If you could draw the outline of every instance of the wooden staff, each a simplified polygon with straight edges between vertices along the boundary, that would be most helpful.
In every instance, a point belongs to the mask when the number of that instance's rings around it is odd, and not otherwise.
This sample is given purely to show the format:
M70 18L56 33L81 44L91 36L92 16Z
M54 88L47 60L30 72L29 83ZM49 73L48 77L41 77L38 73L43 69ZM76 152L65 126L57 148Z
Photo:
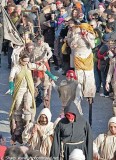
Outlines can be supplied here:
M1 52L0 54L0 69L1 67Z
M93 99L94 98L90 97L86 100L88 100L89 106L89 121L91 127L92 125L92 107Z

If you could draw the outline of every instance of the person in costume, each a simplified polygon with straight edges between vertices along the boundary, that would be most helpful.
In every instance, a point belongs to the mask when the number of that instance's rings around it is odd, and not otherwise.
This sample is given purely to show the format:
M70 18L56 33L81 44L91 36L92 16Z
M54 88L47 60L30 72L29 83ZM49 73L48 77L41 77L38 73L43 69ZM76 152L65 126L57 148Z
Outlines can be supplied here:
M56 159L65 160L69 160L69 156L74 149L80 149L82 150L84 155L85 155L86 160L92 160L93 155L92 154L92 137L90 125L88 123L79 113L77 108L74 103L73 101L70 105L66 106L64 110L64 113L65 117L60 120L56 126L54 132L54 136L51 151L50 157L54 160Z
M10 94L13 95L13 99L12 104L10 111L10 121L11 133L12 137L11 138L13 142L17 141L21 143L22 143L21 135L24 128L30 121L34 121L35 113L36 113L36 109L34 95L34 84L31 70L37 69L40 70L44 70L47 75L48 73L48 76L55 80L57 79L56 76L53 75L47 70L45 65L41 63L39 64L41 65L37 65L34 63L29 63L30 60L29 55L23 53L19 60L19 64L15 65L11 70L9 78L9 80Z
M39 36L38 38L37 36L37 43L34 50L34 63L38 64L39 66L40 61L45 65L48 70L49 71L50 71L50 67L48 62L51 57L52 57L52 53L51 49L47 43L45 41L44 43L44 38L43 36ZM44 106L50 108L51 91L51 88L52 90L50 80L46 73L43 71L34 70L33 75L36 80L35 83L35 87L36 87L40 84L42 83L43 84L44 94L44 98L43 96L44 102Z
M62 107L61 113L65 113L64 112L65 107L71 103L73 101L77 107L78 110L80 114L84 114L82 112L81 103L80 105L81 100L80 100L82 97L80 90L80 88L78 88L78 78L76 76L75 72L72 70L68 70L66 74L66 80L63 80L61 81L59 86L57 86L53 81L52 84L55 89L56 91L57 89L60 99L61 99Z
M79 25L80 29L81 30L79 34L75 35L75 39L71 42L71 48L73 49L74 53L74 63L76 76L78 77L78 86L81 90L83 96L86 97L93 98L95 95L96 90L95 85L94 73L93 68L93 57L92 48L96 47L95 46L95 36L93 28L87 23L83 23Z
M108 123L108 132L103 134L101 134L94 140L93 145L93 156L95 160L101 159L106 160L110 160L114 157L114 153L116 150L116 117L112 117L112 119L111 117Z
M40 114L39 114L36 122L34 123L29 123L23 132L22 135L23 142L29 145L29 149L30 149L41 151L39 152L45 156L49 156L50 152L53 139L53 134L54 130L53 127L53 123L51 122L51 118L52 116L50 110L47 108L45 108L41 110Z

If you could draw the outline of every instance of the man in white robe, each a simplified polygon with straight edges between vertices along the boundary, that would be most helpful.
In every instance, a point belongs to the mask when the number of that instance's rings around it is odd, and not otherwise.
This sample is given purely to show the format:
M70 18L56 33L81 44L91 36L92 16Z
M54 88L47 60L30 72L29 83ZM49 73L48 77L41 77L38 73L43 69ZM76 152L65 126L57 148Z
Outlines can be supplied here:
M28 144L30 149L37 150L39 150L41 154L46 155L44 156L49 156L51 148L53 136L53 123L51 121L51 115L52 117L50 110L48 108L44 108L40 113L37 119L36 123L29 123L28 125L23 132L22 135L23 142Z

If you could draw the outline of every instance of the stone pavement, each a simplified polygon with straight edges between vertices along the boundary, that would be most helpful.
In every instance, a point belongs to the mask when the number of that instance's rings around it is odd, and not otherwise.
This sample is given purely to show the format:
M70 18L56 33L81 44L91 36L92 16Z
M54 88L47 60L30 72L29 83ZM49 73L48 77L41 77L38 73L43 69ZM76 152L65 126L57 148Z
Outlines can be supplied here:
M2 133L5 138L6 136L7 144L8 146L9 144L10 138L9 119L9 112L11 104L12 98L10 95L5 95L5 93L9 88L8 83L8 79L10 70L6 67L8 66L7 61L7 56L3 56L2 54L2 66L0 69L0 133ZM96 96L94 100L93 109L93 125L92 123L93 136L94 138L99 134L107 131L107 123L109 119L112 115L112 101L108 98L100 97L99 94L96 94ZM57 93L53 88L52 92L51 109L51 110L53 116L52 117L53 122L58 116L61 108L61 104ZM85 99L82 101L82 105L84 116L84 117L88 119L88 115L89 109L87 101ZM62 80L60 79L66 78L52 69L51 69L52 71L55 75L59 76L58 83ZM42 108L42 105L38 107L37 108L37 116Z

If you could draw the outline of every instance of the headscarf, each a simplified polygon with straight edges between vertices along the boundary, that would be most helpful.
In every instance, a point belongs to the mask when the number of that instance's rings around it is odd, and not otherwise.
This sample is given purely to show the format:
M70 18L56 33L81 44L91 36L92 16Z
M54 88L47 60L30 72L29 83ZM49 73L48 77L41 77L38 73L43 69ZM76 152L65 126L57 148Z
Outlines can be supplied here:
M76 2L76 8L80 10L78 11L82 11L82 6L80 2Z
M82 23L79 25L80 29L84 29L93 34L95 34L93 28L90 24L86 23Z
M72 78L76 80L77 80L77 78L75 72L72 70L68 70L66 74L67 79L68 78Z
M40 117L42 114L46 115L47 119L48 119L48 123L52 122L51 121L51 117L52 117L51 111L47 108L43 108L45 109L42 109L37 119L37 124Z
M110 123L115 123L116 125L116 117L112 117L112 119L111 117L108 123L108 129L109 127Z
M85 160L85 155L84 155L82 150L80 149L74 149L71 153L69 157L69 160Z

